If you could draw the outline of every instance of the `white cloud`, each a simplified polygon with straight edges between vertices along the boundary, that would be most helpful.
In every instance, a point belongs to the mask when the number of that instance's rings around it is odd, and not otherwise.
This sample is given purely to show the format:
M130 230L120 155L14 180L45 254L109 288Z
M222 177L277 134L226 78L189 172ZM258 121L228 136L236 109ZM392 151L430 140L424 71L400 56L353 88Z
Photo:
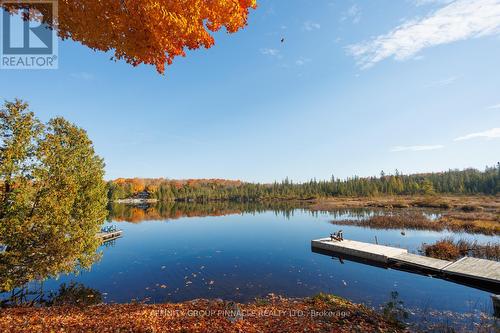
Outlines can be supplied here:
M483 138L487 139L500 138L500 128L492 128L492 129L481 132L473 133L463 136L454 139L454 141L460 141L472 139L477 138Z
M442 145L416 145L414 146L396 146L391 149L391 152L412 151L420 151L435 150L444 148L444 146Z
M270 48L264 48L260 50L261 54L266 55L272 56L272 57L280 55L279 50Z
M456 0L423 18L407 21L386 34L380 35L371 40L347 46L347 51L357 59L358 65L362 68L368 68L381 61L388 58L393 58L399 61L405 60L417 54L423 49L439 45L472 38L476 38L500 33L500 0Z
M88 81L94 79L94 75L90 73L86 72L79 72L75 73L71 73L70 76L77 79L84 80Z
M303 23L303 29L307 31L311 31L320 29L321 27L319 23L314 22L310 21L307 21Z
M295 63L297 66L301 66L305 65L313 60L310 59L308 58L300 58L296 60Z
M417 6L422 6L432 4L448 4L456 0L413 0L413 3Z
M439 80L431 82L424 87L430 88L433 87L440 87L449 85L455 82L458 78L458 76L453 76Z
M497 105L492 105L486 108L489 109L500 109L500 104L495 104Z
M353 23L356 24L360 22L362 13L361 14L361 9L355 4L354 4L345 12L343 14L340 20L340 21L344 21L349 20Z

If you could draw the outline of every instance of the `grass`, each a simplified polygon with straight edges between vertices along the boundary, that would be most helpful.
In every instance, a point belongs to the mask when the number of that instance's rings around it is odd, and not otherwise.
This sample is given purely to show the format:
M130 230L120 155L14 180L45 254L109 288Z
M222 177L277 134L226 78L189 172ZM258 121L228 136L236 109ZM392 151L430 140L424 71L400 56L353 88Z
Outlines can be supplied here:
M402 211L397 213L372 216L365 220L340 221L342 224L351 222L355 225L362 226L368 226L375 229L396 229L403 228L421 230L442 230L442 226L429 219L421 212L409 211Z
M474 212L468 213L461 211L445 212L438 218L434 220L430 219L421 211L413 209L404 209L402 210L393 210L372 216L366 219L348 220L334 220L330 223L338 225L349 225L365 227L376 229L399 229L430 230L439 231L448 230L458 232L479 233L487 235L500 235L500 222L496 214L488 212Z
M402 212L388 215L376 215L367 219L355 220L335 220L330 223L340 225L348 225L366 227L376 229L399 229L430 230L439 231L448 230L458 232L479 233L489 235L500 235L500 225L498 222L490 221L472 220L472 221L456 219L445 216L433 221L428 218L420 212Z
M446 210L481 211L486 211L500 213L500 196L472 195L467 196L463 195L444 195L422 196L390 196L368 197L344 197L324 198L313 200L309 207L314 210L327 210L339 208L368 208L372 207L385 208L408 208L412 207L431 208Z
M432 197L425 197L411 202L411 205L415 207L427 208L448 209L452 208L453 207L451 203L445 199L444 198L431 196Z
M470 241L465 239L461 239L456 241L452 238L448 237L440 240L431 245L423 244L422 249L426 256L432 257L445 260L455 260L461 257L467 256L500 261L500 243L492 243L480 244L476 241Z

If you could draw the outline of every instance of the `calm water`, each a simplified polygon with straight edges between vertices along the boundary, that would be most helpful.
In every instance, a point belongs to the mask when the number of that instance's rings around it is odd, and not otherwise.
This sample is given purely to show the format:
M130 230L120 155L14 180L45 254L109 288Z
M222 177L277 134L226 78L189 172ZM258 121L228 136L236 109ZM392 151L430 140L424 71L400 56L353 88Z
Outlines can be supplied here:
M301 209L277 211L262 209L246 209L226 207L222 211L198 205L194 208L187 206L162 212L126 207L114 207L119 213L112 215L111 222L125 231L123 237L101 248L103 258L90 269L77 275L66 275L44 282L45 290L55 290L63 282L76 281L102 292L106 302L128 302L135 299L153 302L174 302L199 298L221 298L227 300L245 301L272 293L293 297L309 296L322 292L333 293L354 301L377 307L388 301L392 291L397 291L406 307L413 309L431 309L438 312L472 313L476 311L491 312L491 302L489 293L438 279L346 261L342 264L337 259L311 252L310 239L325 237L341 227L346 238L370 242L377 236L379 243L399 246L416 252L423 242L433 242L447 235L470 238L475 237L482 241L499 241L499 237L493 237L442 232L405 230L405 236L398 230L379 230L350 226L337 226L330 223L333 219L353 219L381 212L365 211L340 211L328 213L313 213Z

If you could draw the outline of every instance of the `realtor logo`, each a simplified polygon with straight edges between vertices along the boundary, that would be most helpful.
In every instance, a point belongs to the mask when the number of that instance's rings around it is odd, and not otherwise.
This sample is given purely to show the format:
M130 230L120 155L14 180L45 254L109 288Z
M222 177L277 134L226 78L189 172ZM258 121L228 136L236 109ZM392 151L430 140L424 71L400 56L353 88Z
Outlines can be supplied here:
M57 0L34 0L12 1L0 1L3 9L1 15L2 20L0 33L1 37L1 56L0 69L58 69L57 36L55 30L51 29L47 23L53 23L57 22Z

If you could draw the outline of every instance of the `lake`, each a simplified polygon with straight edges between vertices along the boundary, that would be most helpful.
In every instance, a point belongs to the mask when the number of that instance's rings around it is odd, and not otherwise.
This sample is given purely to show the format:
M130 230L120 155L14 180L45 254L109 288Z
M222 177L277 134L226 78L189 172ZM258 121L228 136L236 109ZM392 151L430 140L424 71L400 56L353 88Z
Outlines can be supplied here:
M481 313L492 314L490 294L480 290L435 278L348 261L343 261L311 251L310 240L327 236L333 231L343 229L345 238L374 243L376 236L380 244L398 246L416 253L423 242L431 243L446 236L498 242L500 237L417 230L390 230L371 229L365 227L332 225L331 220L356 219L385 212L370 210L340 210L328 212L313 212L301 208L220 203L213 205L187 204L145 208L115 205L106 225L113 224L124 231L123 237L99 247L103 257L88 270L45 281L43 289L56 291L60 283L76 281L101 292L106 302L129 302L133 300L151 302L176 302L200 298L218 298L243 302L272 293L289 297L305 297L323 292L339 295L355 302L378 308L390 301L392 292L398 292L398 298L410 312L410 320L420 320L428 316L433 320L480 321ZM432 217L440 213L436 211L424 211Z

